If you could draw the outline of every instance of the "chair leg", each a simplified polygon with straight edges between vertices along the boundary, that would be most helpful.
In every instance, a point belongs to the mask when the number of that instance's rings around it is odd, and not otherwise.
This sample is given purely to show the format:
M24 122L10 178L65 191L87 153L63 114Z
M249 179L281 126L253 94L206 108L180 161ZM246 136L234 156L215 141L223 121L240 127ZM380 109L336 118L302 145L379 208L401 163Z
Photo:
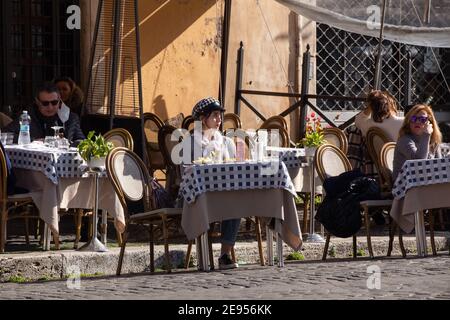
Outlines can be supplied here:
M231 257L234 263L235 261L236 263L236 258L234 246L231 248Z
M55 246L55 250L59 250L60 249L59 240L59 235L57 234L53 234L53 239Z
M210 263L210 270L214 270L215 269L214 260L213 249L212 242L212 238L213 224L210 225L210 229L208 232L208 251Z
M150 223L149 228L149 236L150 254L150 272L153 273L155 272L154 253L154 228L153 224ZM120 240L123 241L123 240L124 239Z
M122 235L117 229L116 232L116 240L118 245L121 246L122 242Z
M171 265L169 248L168 239L168 232L167 227L168 229L167 222L167 218L164 214L162 217L162 222L164 243L164 247L166 264L167 269L168 273L171 273L172 266Z
M5 252L5 248L7 235L7 212L5 207L3 205L2 207L2 211L0 219L0 253L4 253Z
M25 222L25 240L27 245L31 244L30 243L29 232L29 218L27 217L24 218Z
M394 219L393 221L392 217L389 217L389 240L387 256L390 257L392 252L393 246L394 237L396 229L396 225Z
M330 238L331 236L329 232L327 235L327 236L324 248L322 259L323 260L325 261L327 256L329 244L330 242Z
M76 209L76 216L75 214L76 220L75 218L76 224L76 236L74 245L74 249L78 249L79 242L81 234L81 229L83 213L83 209Z
M398 231L399 229L399 243L403 259L404 258L406 257L406 250L405 250L403 241L402 232L401 228L399 226Z
M265 265L265 261L263 252L262 243L261 229L260 225L260 221L258 217L255 217L255 227L258 244L259 255L260 257L260 262L261 266L263 266Z
M430 239L432 248L432 252L435 257L437 254L435 242L434 233L434 214L433 210L429 210L429 219L430 235Z
M189 241L188 244L187 252L186 254L185 265L185 269L188 269L189 267L190 262L191 254L192 249L193 241Z
M370 258L372 258L373 260L374 256L371 242L370 225L370 220L368 210L369 212L368 207L365 206L364 209L364 216L367 239L367 242Z
M306 193L304 198L303 209L303 230L308 230L308 226L307 223L309 211L308 209L309 201L309 197L307 193Z
M357 239L356 235L353 235L353 258L356 259L357 257Z
M128 234L127 225L125 228L125 231L123 235L123 241L120 252L118 264L116 272L116 275L119 276L121 275L121 272L124 255L126 245L128 238Z

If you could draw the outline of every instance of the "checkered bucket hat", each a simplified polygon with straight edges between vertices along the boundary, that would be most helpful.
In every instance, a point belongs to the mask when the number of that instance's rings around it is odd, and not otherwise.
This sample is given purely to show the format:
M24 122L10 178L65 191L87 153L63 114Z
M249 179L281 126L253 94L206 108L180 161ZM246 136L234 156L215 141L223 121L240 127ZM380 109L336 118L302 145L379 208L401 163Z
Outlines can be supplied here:
M192 113L193 118L196 120L200 120L200 116L205 115L207 115L214 111L218 110L223 112L225 110L217 99L210 97L209 97L199 101L194 107Z

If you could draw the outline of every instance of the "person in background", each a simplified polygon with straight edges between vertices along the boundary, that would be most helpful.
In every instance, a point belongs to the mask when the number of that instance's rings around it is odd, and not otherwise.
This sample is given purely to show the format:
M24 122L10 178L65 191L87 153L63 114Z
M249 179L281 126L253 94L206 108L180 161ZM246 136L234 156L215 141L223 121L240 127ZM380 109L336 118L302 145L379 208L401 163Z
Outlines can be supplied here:
M2 112L0 112L0 129L2 129L10 124L13 120L9 116Z
M69 77L58 77L53 82L57 87L62 100L64 104L68 106L72 112L76 113L79 117L81 116L83 103L84 95L82 91L73 80Z
M442 135L431 108L429 105L419 104L413 107L406 115L402 126L400 130L394 153L393 172L393 181L395 181L405 161L415 159L441 158L440 146L442 139Z
M54 136L54 131L51 126L63 126L64 137L67 138L72 146L77 146L79 142L85 138L85 137L80 127L80 123L78 115L70 111L68 107L62 104L58 89L52 82L46 82L39 86L35 99L35 102L28 112L31 119L30 128L30 134L31 140L43 140L47 136ZM15 120L2 131L7 132L13 132L15 135L15 141L17 142L20 127L19 118Z
M201 100L193 107L192 115L195 121L201 121L202 127L202 134L197 136L195 133L191 135L191 141L188 139L184 140L190 142L192 147L192 155L196 150L201 150L201 157L209 157L215 160L222 160L235 157L236 149L233 140L228 137L223 136L220 130L220 126L222 122L222 115L225 110L221 105L219 101L210 97ZM221 254L219 260L219 269L228 269L237 268L238 264L231 259L231 251L234 246L239 228L241 219L226 220L221 222Z
M381 129L386 133L390 140L394 142L397 141L399 131L403 121L402 117L397 116L398 113L395 99L388 93L377 90L373 90L367 97L367 107L355 117L355 124L357 128L361 130L364 138L371 127L377 127Z

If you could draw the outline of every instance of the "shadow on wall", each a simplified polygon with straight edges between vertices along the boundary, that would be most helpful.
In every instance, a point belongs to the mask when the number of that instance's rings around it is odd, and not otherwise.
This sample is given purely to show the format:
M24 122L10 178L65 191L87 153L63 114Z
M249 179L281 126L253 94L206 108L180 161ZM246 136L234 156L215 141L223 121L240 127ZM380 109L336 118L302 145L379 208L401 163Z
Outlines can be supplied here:
M142 0L139 3L140 31L141 37L141 59L143 65L148 62L162 51L187 29L200 17L213 6L217 1L213 0L196 1L182 0L152 1Z
M166 102L163 97L163 95L158 95L153 101L152 111L153 109L154 111L154 113L158 115L163 121L167 119L168 117L167 107Z

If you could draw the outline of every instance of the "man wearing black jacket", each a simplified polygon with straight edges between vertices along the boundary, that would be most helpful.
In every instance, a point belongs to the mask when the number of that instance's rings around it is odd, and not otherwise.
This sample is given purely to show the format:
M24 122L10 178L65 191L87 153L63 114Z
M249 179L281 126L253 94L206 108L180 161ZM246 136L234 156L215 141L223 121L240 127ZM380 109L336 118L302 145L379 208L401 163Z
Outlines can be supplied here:
M72 113L68 107L64 105L60 97L58 89L53 83L43 83L38 89L34 104L29 111L30 119L31 117L30 130L30 134L31 140L43 140L47 136L53 136L55 131L50 127L59 126L63 127L64 133L64 137L67 138L72 146L76 146L79 142L85 138L80 126L80 121L78 115ZM9 125L2 130L6 132L13 132L15 135L15 141L17 141L20 127L19 119L16 119Z

